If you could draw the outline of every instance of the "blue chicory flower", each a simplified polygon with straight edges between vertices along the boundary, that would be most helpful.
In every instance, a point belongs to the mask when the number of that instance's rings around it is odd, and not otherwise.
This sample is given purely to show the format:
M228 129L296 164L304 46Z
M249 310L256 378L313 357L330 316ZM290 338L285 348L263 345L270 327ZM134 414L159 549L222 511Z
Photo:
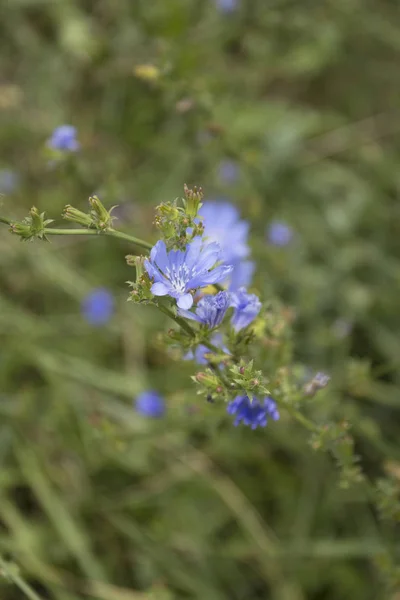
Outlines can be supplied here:
M81 147L77 139L76 140L77 131L75 127L71 125L61 125L54 130L51 136L48 141L48 145L51 149L61 151L73 152L77 151Z
M152 293L156 296L168 295L176 299L179 308L189 310L193 304L193 297L191 291L209 285L222 282L232 270L232 265L220 265L215 267L220 257L220 247L217 243L204 244L201 238L197 237L187 246L186 250L172 250L168 252L164 241L159 240L151 250L150 259L145 261L144 265L149 276L154 282L151 288Z
M13 193L16 189L19 183L19 177L17 173L9 169L2 169L0 172L0 193L9 194Z
M251 399L246 395L240 395L227 405L227 410L228 414L236 415L234 426L238 426L241 422L245 425L255 429L258 427L265 427L269 418L275 421L279 419L280 416L275 401L271 398L266 396L262 402L255 398Z
M185 310L180 309L179 314L189 319L194 320L212 329L220 325L230 304L230 294L222 290L215 295L206 295L201 298L196 307L195 313Z
M137 396L135 405L137 412L146 417L154 418L158 418L162 417L165 413L165 403L164 399L157 391L151 390L146 390L141 393Z
M235 183L238 179L239 175L239 168L236 162L232 160L228 159L224 159L219 163L218 169L219 179L224 183L231 184Z
M231 321L233 328L237 332L246 327L256 318L260 311L261 307L261 302L255 294L249 294L244 287L231 294L231 306L234 307L234 312Z
M227 13L232 12L237 9L238 4L238 0L216 0L216 5L218 9L222 12Z
M280 221L273 221L267 228L266 234L268 241L273 245L280 247L284 247L290 243L293 237L293 232L292 228L285 223Z
M209 241L216 242L221 246L221 259L222 263L232 265L233 269L230 277L229 286L230 290L236 290L238 287L250 285L255 266L253 262L245 259L250 255L250 249L247 242L249 230L249 223L240 218L240 214L237 208L229 202L225 201L205 201L198 214L203 217L204 235Z
M113 315L115 306L113 296L110 291L105 288L98 288L91 291L84 299L82 303L82 313L87 322L92 325L98 326L106 324Z

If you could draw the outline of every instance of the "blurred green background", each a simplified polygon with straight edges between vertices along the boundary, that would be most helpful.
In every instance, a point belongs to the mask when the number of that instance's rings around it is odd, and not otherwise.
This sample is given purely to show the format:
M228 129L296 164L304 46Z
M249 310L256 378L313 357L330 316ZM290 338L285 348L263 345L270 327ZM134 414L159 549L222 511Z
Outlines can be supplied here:
M118 228L153 242L157 239L152 223L156 204L182 195L183 183L202 185L208 198L228 197L251 223L251 247L257 267L253 288L265 299L279 300L294 313L293 340L296 361L331 374L332 382L308 411L313 420L349 419L364 470L374 479L391 467L399 480L400 336L400 174L400 5L392 0L236 0L12 0L0 4L0 169L1 215L21 219L34 204L63 226L59 215L67 202L85 211L89 194L97 193L107 206L118 204ZM190 379L194 365L171 360L157 338L170 325L153 308L126 303L132 271L123 258L132 250L126 243L107 238L53 238L50 244L23 244L3 228L0 233L0 552L44 600L163 600L176 599L368 600L390 598L376 564L389 545L396 554L396 529L380 523L375 510L358 490L340 490L336 466L329 457L311 450L308 433L286 415L265 430L234 429L223 411L198 399ZM107 287L115 297L115 314L105 326L95 327L86 322L81 311L82 300L95 288ZM49 164L45 143L55 128L66 122L77 128L81 151L56 165ZM168 414L161 420L146 419L134 413L134 395L151 386L165 395ZM283 248L269 243L265 229L276 220L293 228L293 241ZM0 581L1 600L22 600L26 594L4 577Z

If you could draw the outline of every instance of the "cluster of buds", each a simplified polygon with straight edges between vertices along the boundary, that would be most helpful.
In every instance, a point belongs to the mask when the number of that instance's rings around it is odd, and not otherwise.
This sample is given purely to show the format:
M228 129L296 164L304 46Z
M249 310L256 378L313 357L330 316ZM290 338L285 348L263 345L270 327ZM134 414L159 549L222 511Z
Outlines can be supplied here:
M144 269L144 265L145 257L132 255L128 255L125 257L128 265L134 267L136 270L136 275L135 282L128 281L128 283L132 290L128 299L129 301L133 301L139 303L150 303L153 298L153 294L151 292L151 282L147 274Z
M111 209L107 210L97 196L91 196L89 199L90 210L87 214L70 205L65 205L62 216L65 220L76 223L87 228L97 229L99 231L106 231L112 227L113 220L117 217L112 216L112 211L117 207L115 206L111 207Z
M226 401L231 397L231 391L227 386L225 381L223 381L218 373L210 368L207 368L203 371L199 371L196 375L192 376L192 380L198 385L198 394L204 395L208 402L214 403L216 399Z
M232 374L232 380L237 387L236 389L244 392L249 396L255 395L260 396L269 396L270 392L265 384L265 379L263 376L261 371L255 369L253 360L250 360L247 364L243 359L229 370Z
M203 194L200 188L189 189L186 185L184 186L185 197L182 201L183 206L179 206L178 201L161 203L157 208L154 222L155 226L159 229L166 243L168 248L184 249L191 240L197 236L201 236L204 232L204 228L197 214L200 207Z
M44 241L48 241L46 234L46 227L54 221L51 219L45 219L45 213L40 213L36 207L32 207L29 212L29 216L20 222L15 222L10 224L10 232L21 237L21 241L31 241L36 238Z

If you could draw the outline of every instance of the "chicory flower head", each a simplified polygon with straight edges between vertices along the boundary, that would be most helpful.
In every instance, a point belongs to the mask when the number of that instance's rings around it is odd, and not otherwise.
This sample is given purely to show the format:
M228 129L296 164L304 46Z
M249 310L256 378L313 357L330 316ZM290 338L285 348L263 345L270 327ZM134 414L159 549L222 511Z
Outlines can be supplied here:
M157 391L151 390L146 390L139 394L136 399L136 403L135 405L137 412L146 417L155 418L159 418L163 416L165 412L165 403L164 399Z
M240 395L227 405L227 410L228 414L236 415L234 426L237 426L241 423L254 429L258 427L265 427L269 418L275 421L279 419L280 416L275 402L272 398L266 397L261 401L255 398L251 399L246 395Z
M150 259L145 261L144 265L149 277L154 280L151 290L155 296L161 296L168 295L176 299L179 308L189 310L193 304L193 297L191 291L209 285L220 282L225 279L232 270L232 266L228 265L215 266L220 257L220 247L217 243L204 244L201 238L197 237L187 246L186 250L172 250L168 252L164 241L159 240L151 250Z
M231 294L231 301L230 305L234 308L234 313L231 320L232 325L235 331L237 332L246 327L256 318L261 308L261 302L255 294L249 294L244 287L238 289L238 291Z
M91 291L84 299L82 303L82 313L84 317L89 324L98 326L106 324L113 315L115 306L113 296L110 291L105 288L98 288Z
M280 221L273 221L267 228L266 234L268 240L272 245L280 247L284 247L290 243L293 237L293 232L292 228L285 223Z
M48 145L51 149L60 151L69 152L74 152L80 149L80 144L76 138L77 134L77 131L75 127L71 125L61 125L54 130L51 136L48 141Z
M230 304L230 294L222 290L215 295L206 295L201 298L196 307L195 314L187 310L179 310L179 314L189 319L194 320L212 329L220 325Z

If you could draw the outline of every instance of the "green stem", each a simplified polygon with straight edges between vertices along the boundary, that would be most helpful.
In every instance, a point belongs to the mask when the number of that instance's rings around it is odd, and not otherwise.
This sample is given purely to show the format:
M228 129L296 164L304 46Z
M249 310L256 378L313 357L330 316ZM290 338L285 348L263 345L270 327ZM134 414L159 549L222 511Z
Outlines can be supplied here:
M196 334L190 325L181 317L175 315L173 311L164 305L158 304L158 308L166 315L175 321L190 337L194 338ZM217 347L210 342L203 340L201 343L211 350L213 352L218 354L221 351Z
M86 235L97 236L104 235L124 240L132 243L147 250L152 249L152 244L140 239L125 233L112 229L101 231L94 229L67 229L45 228L45 235ZM3 222L7 222L4 219Z
M43 600L33 589L21 576L17 574L12 572L9 568L6 562L0 556L0 568L7 577L22 591L29 600Z
M101 231L94 229L75 229L65 228L61 229L55 228L45 228L43 232L47 235L52 235L91 236L95 236L104 235L124 240L134 244L146 250L150 250L152 248L152 244L141 239L111 228L105 231ZM13 221L4 217L0 217L0 223L3 223L7 225L12 225Z
M158 309L172 319L191 337L195 337L195 333L194 331L188 323L183 319L177 315L175 315L173 311L164 305L162 304L157 304Z
M104 234L114 237L136 244L136 245L145 249L150 250L153 246L152 244L147 242L143 240L130 235L113 229L110 229Z

